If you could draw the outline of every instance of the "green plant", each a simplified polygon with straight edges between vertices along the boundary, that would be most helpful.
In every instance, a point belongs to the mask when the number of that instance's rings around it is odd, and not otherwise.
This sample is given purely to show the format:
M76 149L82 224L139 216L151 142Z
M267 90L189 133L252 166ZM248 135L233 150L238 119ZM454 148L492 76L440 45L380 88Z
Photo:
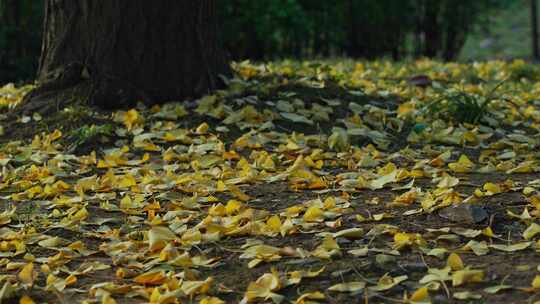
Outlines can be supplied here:
M465 123L476 124L487 114L489 104L493 101L499 98L499 96L495 95L495 91L503 84L507 81L507 78L496 85L484 96L469 93L462 91L450 91L452 90L443 91L441 97L425 106L423 112L429 115L437 116L447 120L451 120L460 123Z
M511 76L512 80L516 81L520 81L522 79L526 79L532 81L539 80L540 78L540 71L535 65L531 64L520 64L512 67L510 71L511 71Z
M94 125L88 126L90 125L85 125L73 131L70 137L69 136L71 143L68 149L70 151L74 151L77 147L81 146L90 141L100 136L110 136L113 130L113 126L109 124L106 124L98 126Z

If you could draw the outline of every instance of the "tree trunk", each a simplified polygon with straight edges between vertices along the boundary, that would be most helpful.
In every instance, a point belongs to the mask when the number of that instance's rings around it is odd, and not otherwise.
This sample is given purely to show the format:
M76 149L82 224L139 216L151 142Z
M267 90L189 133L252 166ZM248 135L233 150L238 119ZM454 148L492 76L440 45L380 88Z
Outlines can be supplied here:
M441 32L439 22L439 13L441 4L440 0L428 0L426 4L423 28L425 42L424 56L431 58L436 57L440 48L441 40Z
M215 0L157 0L153 1L137 0L46 0L45 7L44 33L38 77L39 87L26 97L26 110L60 109L66 100L75 97L80 101L103 107L114 107L132 105L138 101L152 104L198 97L219 87L221 83L219 76L229 74L228 66L216 38Z
M346 4L346 10L345 14L347 19L348 26L347 33L347 46L346 51L348 56L356 58L361 56L361 48L360 44L358 40L359 38L357 33L359 26L354 14L355 9L354 0L348 0Z

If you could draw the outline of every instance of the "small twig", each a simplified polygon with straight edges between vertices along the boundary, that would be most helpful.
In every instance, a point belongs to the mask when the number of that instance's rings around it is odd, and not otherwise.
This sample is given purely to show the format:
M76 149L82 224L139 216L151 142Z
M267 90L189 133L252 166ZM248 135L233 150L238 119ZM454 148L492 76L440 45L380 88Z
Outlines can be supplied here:
M358 270L355 265L351 265L354 272L363 280L369 283L373 284L377 284L378 283L374 280L367 278L361 274Z
M448 299L449 298L450 298L451 295L448 287L444 281L445 280L442 280L440 281L444 289Z

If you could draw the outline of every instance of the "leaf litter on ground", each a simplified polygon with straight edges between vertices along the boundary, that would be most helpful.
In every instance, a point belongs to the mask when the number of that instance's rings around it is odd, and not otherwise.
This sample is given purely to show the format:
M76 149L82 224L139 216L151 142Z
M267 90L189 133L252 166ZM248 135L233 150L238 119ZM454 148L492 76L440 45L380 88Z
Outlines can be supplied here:
M529 300L540 288L538 269L540 199L539 164L540 84L512 74L528 63L496 61L464 64L420 60L412 63L362 62L343 60L312 65L308 62L234 63L235 78L229 80L229 88L193 101L108 112L90 111L95 124L84 124L75 130L58 123L52 130L40 115L23 116L12 122L1 116L0 245L0 301L17 300L21 303L81 302L86 303L259 303L341 303L355 301L420 303L483 300L492 304ZM0 105L6 113L17 106L31 87L1 86ZM428 80L418 86L416 74ZM75 115L75 109L67 109L62 115ZM470 83L471 75L484 81ZM28 131L13 131L12 124Z

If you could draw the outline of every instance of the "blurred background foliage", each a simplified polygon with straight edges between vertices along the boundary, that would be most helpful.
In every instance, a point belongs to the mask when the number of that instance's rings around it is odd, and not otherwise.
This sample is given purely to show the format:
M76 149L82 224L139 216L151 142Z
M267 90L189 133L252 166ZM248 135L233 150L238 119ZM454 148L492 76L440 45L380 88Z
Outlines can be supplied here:
M27 80L33 78L38 64L41 45L41 33L43 13L43 1L29 0L0 0L0 84L10 81Z
M522 57L530 53L530 45L523 41L530 41L529 0L328 0L216 0L221 21L221 39L227 50L229 57L234 60L265 60L281 58L348 57L368 59L387 58L398 60L420 57L439 58L445 60L461 60ZM38 65L41 40L41 27L43 15L43 1L29 0L0 0L0 83L11 81L27 81L33 78Z

